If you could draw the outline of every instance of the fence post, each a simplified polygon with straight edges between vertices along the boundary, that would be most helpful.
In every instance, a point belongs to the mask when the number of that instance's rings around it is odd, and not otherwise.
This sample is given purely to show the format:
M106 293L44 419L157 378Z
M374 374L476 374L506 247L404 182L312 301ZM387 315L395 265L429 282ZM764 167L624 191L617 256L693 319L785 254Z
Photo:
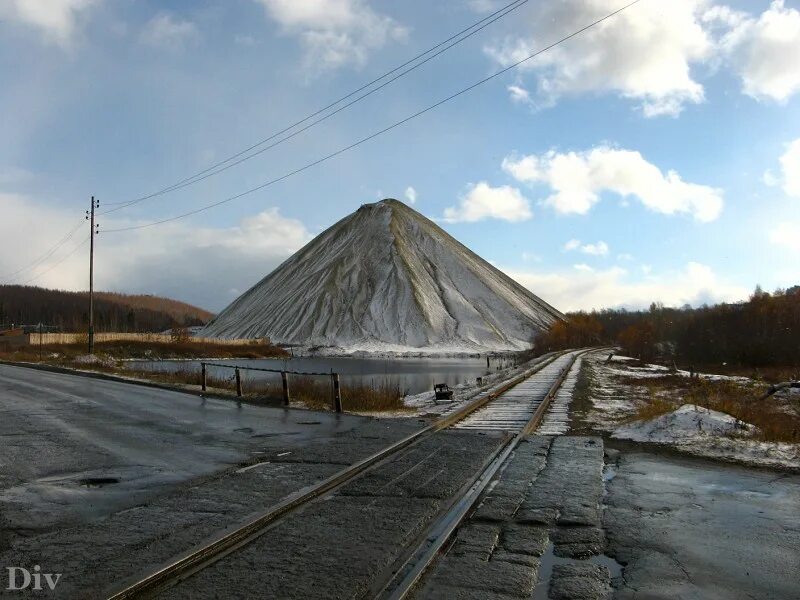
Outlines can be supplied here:
M283 406L288 407L290 403L289 380L288 373L282 370L281 374L283 391Z
M242 392L242 388L241 375L240 371L238 367L235 368L236 390L237 396L240 397L243 395Z
M340 381L338 373L332 373L331 377L333 381L334 401L334 409L336 413L342 413L342 405L340 389Z
M202 391L207 391L207 372L206 363L201 363L201 385Z

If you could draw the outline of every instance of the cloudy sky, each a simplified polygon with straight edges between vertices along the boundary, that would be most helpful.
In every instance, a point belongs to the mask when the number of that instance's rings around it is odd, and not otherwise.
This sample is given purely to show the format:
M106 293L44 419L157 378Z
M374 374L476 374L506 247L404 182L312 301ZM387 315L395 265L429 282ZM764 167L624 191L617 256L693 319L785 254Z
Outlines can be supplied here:
M232 0L0 0L0 281L81 290L88 286L85 212L92 194L101 199L95 282L99 289L164 294L218 311L319 232L364 203L390 196L405 200L479 254L563 310L744 299L758 283L768 290L800 283L800 11L799 1L643 0L614 17L440 107L332 159L206 211L155 226L116 232L190 212L260 186L352 144L510 65L626 4L628 0L530 1L414 71L314 127L219 174L128 206L121 204L166 189L259 142L401 64L510 2L487 0Z

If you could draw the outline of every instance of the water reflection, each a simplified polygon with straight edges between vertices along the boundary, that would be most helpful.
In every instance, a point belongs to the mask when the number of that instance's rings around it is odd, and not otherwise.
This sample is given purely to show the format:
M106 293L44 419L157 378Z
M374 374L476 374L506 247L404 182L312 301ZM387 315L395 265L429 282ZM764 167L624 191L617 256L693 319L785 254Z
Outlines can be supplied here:
M303 357L282 360L268 359L241 359L208 361L223 365L308 372L338 372L344 384L379 385L383 383L396 384L408 394L415 394L433 389L434 384L444 382L451 386L474 380L488 372L485 358L391 358ZM132 361L131 367L157 371L174 372L187 371L200 373L200 361ZM253 371L242 371L244 381L280 381L280 375ZM213 377L229 378L233 375L231 369L208 366L208 374ZM512 365L512 358L491 358L490 371Z

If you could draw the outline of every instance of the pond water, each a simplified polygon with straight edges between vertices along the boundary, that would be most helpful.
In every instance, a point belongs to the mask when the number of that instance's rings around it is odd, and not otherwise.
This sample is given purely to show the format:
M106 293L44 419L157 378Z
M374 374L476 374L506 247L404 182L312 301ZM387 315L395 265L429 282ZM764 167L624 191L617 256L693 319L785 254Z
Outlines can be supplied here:
M488 373L486 358L401 358L301 357L283 360L275 359L239 359L204 361L226 366L218 367L209 365L207 371L209 376L224 378L233 376L230 366L250 367L305 372L328 373L332 371L339 373L343 385L351 384L378 385L385 383L397 384L406 394L416 394L432 389L436 383L446 383L452 387ZM178 372L183 371L200 372L200 361L130 361L130 367L155 371ZM279 374L242 370L243 381L279 380ZM490 371L512 366L512 358L490 358Z

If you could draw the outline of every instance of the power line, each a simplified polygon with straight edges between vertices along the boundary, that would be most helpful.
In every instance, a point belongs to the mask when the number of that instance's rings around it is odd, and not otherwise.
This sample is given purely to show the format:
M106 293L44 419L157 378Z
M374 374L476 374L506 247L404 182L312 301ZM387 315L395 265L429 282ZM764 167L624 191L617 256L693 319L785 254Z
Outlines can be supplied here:
M321 158L276 178L241 193L176 216L144 224L114 229L105 230L105 233L121 232L146 228L185 218L235 200L275 184L329 160L433 110L446 103L502 75L526 62L571 39L607 20L636 4L642 0L633 1L579 29L553 43L449 96L391 125Z
M0 276L0 279L11 280L24 271L34 268L42 263L52 256L55 252L73 237L83 224L83 219L71 230L52 247L37 259L27 265L20 268L12 273L10 273Z
M22 282L13 284L23 286L42 277L54 269L59 266L81 248L89 242L91 236L87 236L80 244L72 249L69 253L65 255L59 260L44 271Z
M99 214L108 214L141 202L197 183L253 158L291 139L346 109L434 59L455 46L463 42L495 22L528 3L530 0L515 0L510 3L450 37L387 72L375 79L311 114L241 151L215 164L196 174L150 194L127 201L105 204L116 207ZM247 155L251 151L275 139L322 114L339 104L367 89L400 70L401 72L382 84L364 93L353 100L302 128L251 154ZM424 60L414 63L429 54ZM407 70L401 70L412 64Z

